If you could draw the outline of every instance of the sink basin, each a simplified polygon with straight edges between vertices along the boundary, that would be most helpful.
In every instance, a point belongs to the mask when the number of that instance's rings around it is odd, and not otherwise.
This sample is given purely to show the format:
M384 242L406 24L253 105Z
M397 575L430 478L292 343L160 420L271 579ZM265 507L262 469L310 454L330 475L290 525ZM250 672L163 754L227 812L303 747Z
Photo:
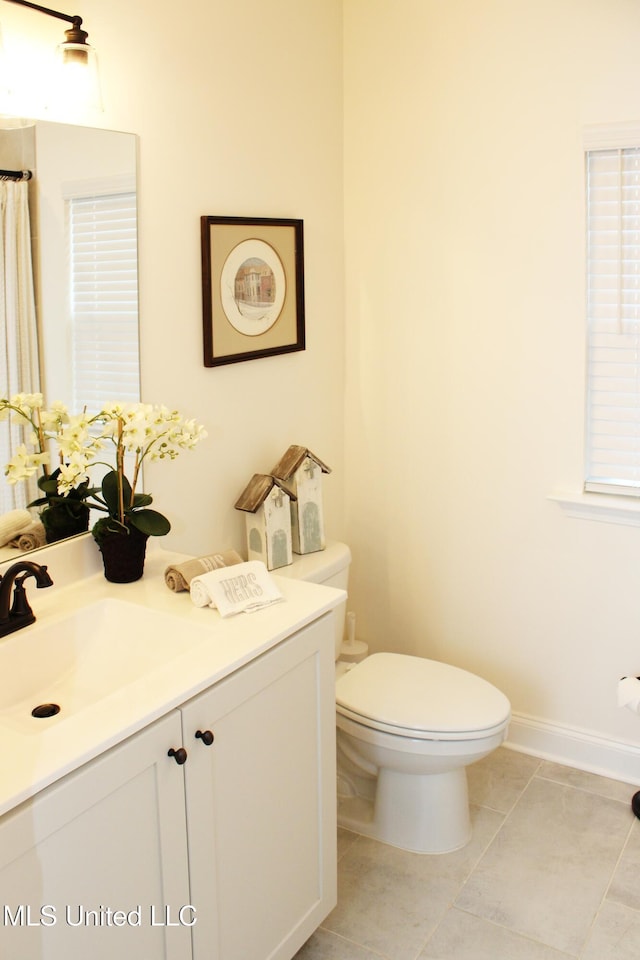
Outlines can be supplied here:
M92 704L122 690L132 683L152 674L154 670L198 645L211 636L209 629L186 624L179 618L128 602L110 598L96 602L46 624L35 624L11 635L0 643L0 721L38 732L52 720L33 719L32 709L53 703L61 708L54 714L61 719L73 715Z

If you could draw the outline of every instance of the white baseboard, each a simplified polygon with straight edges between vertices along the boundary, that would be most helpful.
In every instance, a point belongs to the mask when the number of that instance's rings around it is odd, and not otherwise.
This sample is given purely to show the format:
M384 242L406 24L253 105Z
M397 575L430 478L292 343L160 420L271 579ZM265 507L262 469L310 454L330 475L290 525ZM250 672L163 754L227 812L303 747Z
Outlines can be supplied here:
M522 714L513 714L505 746L514 750L635 785L640 785L640 746L601 737L590 731L560 725Z

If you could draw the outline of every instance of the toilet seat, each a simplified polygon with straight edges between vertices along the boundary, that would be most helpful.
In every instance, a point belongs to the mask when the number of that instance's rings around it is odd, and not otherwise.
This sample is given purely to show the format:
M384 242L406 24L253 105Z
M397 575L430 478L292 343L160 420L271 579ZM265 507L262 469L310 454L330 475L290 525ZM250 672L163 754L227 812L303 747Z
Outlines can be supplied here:
M409 738L427 740L469 740L489 737L503 730L510 719L510 704L506 696L490 683L465 670L437 661L395 653L378 653L370 656L349 671L336 682L336 704L338 714L370 728Z

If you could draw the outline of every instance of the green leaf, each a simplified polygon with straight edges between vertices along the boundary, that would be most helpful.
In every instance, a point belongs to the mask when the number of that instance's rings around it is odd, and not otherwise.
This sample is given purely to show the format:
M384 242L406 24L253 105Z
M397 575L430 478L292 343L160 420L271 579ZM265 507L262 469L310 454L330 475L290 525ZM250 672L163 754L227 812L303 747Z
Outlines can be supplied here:
M151 495L142 493L134 494L133 505L133 509L137 509L139 507L145 507L149 505L154 501Z
M39 478L38 483L39 488L48 495L57 493L57 475L49 475L51 476ZM55 474L59 474L59 470L57 470Z
M129 513L128 522L142 532L150 536L164 536L170 531L171 525L167 518L155 510L145 509Z
M102 495L110 513L114 516L118 517L120 506L118 475L117 471L113 470L105 475L102 484ZM123 501L126 513L131 497L131 488L129 482L124 475L122 479Z

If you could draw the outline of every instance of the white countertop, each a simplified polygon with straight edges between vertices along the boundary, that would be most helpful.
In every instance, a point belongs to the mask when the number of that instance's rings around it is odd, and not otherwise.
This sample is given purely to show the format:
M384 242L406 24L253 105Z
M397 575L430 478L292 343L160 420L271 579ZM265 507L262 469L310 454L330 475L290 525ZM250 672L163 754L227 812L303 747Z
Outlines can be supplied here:
M168 662L150 662L147 676L72 716L59 715L45 720L33 720L32 732L20 732L0 716L0 750L2 758L0 781L0 815L7 812L51 783L145 727L334 608L346 599L343 591L272 574L286 600L251 614L242 614L224 619L214 609L194 607L188 592L174 593L165 586L163 573L167 565L188 558L152 546L148 549L144 577L135 583L119 585L106 582L99 564L94 563L93 551L99 556L95 542L82 537L76 544L56 545L28 556L38 563L47 563L55 587L38 590L33 579L26 581L28 598L38 621L11 636L17 639L63 615L105 598L115 598L163 612L185 623L185 637L192 624L202 635L202 641Z

